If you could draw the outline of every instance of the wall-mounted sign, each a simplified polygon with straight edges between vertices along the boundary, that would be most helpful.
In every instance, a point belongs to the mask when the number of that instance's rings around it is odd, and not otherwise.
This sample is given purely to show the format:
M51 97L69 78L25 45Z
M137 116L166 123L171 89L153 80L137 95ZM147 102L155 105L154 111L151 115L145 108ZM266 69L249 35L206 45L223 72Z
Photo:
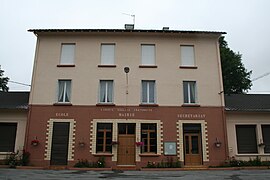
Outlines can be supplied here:
M164 155L176 155L176 142L164 142Z
M204 114L197 113L199 114L193 113L184 113L182 114L177 114L177 118L184 119L205 119L206 115Z

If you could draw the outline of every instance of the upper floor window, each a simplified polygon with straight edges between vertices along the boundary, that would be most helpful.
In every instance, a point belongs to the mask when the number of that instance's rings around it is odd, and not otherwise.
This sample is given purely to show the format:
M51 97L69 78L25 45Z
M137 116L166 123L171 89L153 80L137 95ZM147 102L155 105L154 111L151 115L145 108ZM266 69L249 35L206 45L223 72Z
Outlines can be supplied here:
M194 81L184 81L183 83L184 99L184 103L190 104L192 103L196 103L197 99L196 101L197 97L196 82Z
M113 101L113 80L100 80L100 85L99 102L102 103L112 103Z
M115 63L115 45L113 44L102 44L101 47L101 65L114 65Z
M141 102L144 104L152 104L156 103L155 86L155 82L154 80L148 81L150 80L143 80L142 83L142 97Z
M75 52L75 44L73 43L71 44L62 44L61 51L61 55L60 64L63 65L72 65L74 64Z
M192 66L190 67L195 66L194 50L194 46L190 45L182 45L180 46L181 60L181 66L188 66L186 67Z
M71 80L59 80L58 83L58 102L63 102L65 103L70 102L71 94Z
M141 55L142 65L155 65L155 45L141 45Z

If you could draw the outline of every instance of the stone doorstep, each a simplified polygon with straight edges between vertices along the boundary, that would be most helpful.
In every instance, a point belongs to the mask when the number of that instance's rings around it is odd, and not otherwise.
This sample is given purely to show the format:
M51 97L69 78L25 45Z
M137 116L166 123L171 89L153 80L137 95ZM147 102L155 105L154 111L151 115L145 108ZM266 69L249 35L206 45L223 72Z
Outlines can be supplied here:
M7 165L0 165L0 168L9 168L11 166Z
M44 170L45 168L44 167L32 166L16 166L16 169L31 169Z
M69 167L68 170L74 170L89 171L112 171L112 168L81 168Z

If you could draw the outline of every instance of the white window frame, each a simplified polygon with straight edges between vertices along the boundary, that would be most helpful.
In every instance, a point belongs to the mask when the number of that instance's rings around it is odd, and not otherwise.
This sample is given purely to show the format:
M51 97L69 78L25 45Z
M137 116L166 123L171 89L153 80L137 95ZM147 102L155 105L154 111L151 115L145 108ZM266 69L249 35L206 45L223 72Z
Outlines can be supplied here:
M99 95L98 100L99 98L99 103L106 104L113 104L114 100L114 81L112 80L100 80L99 83ZM101 101L101 82L105 82L105 102ZM107 101L108 97L108 83L111 82L112 82L112 96L111 94L112 98L112 101L110 102Z
M154 80L142 80L141 83L142 86L141 91L141 103L144 104L156 104L156 81ZM154 82L154 102L150 102L150 82ZM148 83L146 84L147 88L146 86L146 92L147 90L146 95L147 100L145 103L143 100L143 82L144 82Z
M61 52L60 61L60 65L74 65L75 57L75 52L76 44L74 43L62 43L61 46ZM67 55L64 54L64 50L63 50L65 46L72 46L73 48L73 52L70 54L73 56L68 58L68 62L65 61L67 60L63 58Z
M180 58L181 58L180 62L180 66L189 67L194 67L196 66L195 55L195 46L193 45L180 45ZM184 48L192 48L192 58L191 62L190 59L186 60L185 61L184 54Z
M183 91L184 99L183 97L184 103L185 104L194 104L198 103L197 98L197 82L195 81L183 81ZM195 85L194 90L195 91L194 94L195 92L194 96L195 96L194 98L195 102L191 102L191 83L194 83L194 87ZM185 102L185 89L184 85L185 87L185 82L187 83L187 87L188 91L187 90L188 96L188 102Z
M156 65L156 45L154 44L141 44L141 64L144 65L148 66L155 65ZM150 63L148 59L146 61L145 57L145 54L149 52L145 52L148 51L144 48L149 48L149 47L153 48L153 57Z
M72 85L72 81L68 79L66 80L59 79L58 82L58 86L57 101L59 103L71 103L71 93ZM63 95L63 101L60 101L60 96L59 98L60 94L60 82L64 82ZM68 93L67 90L67 82L70 82L69 98L69 101L66 101L66 97L65 94Z
M109 44L103 43L105 44L101 44L101 48L100 52L101 50L100 54L101 52L100 56L101 60L100 61L101 65L114 65L115 63L115 44L111 43L112 44L108 43ZM107 63L106 57L106 53L109 53L104 51L106 51L105 48L105 47L109 47L110 45L112 49L111 53L112 51L112 54L108 54L112 56L109 63L108 61Z

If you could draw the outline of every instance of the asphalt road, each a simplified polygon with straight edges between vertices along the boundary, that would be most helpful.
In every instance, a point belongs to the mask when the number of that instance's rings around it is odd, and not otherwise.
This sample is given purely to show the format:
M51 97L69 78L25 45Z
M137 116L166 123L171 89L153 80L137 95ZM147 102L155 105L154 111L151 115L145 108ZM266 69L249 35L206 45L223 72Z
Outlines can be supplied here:
M160 179L173 180L177 179L184 180L243 180L270 180L270 170L217 170L189 171L88 171L66 170L31 170L9 169L0 169L0 179L7 180L33 180L31 179L39 180L43 180L47 179L52 180L67 179L65 180L74 179L110 179L119 180L123 179L128 180L138 179L145 180L143 179L149 180L154 179L158 180Z

